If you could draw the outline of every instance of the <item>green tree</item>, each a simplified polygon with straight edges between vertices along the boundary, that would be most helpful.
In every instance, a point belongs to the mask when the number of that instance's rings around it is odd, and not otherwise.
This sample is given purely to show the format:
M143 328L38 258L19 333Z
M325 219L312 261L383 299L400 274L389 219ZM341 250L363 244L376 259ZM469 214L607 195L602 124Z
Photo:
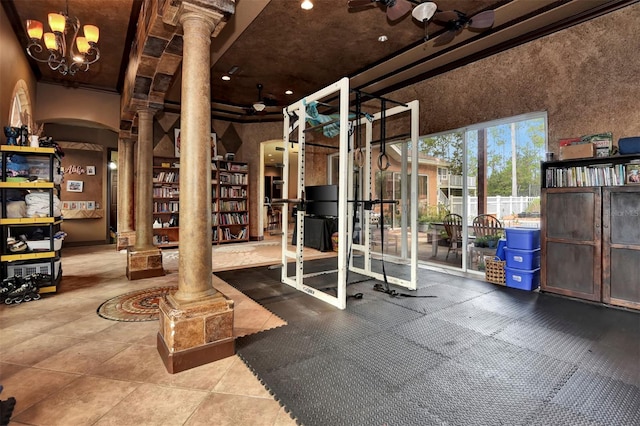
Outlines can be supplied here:
M419 139L419 149L420 153L434 157L444 159L449 162L449 169L452 174L457 175L462 175L464 150L463 149L463 133L459 132L455 132Z

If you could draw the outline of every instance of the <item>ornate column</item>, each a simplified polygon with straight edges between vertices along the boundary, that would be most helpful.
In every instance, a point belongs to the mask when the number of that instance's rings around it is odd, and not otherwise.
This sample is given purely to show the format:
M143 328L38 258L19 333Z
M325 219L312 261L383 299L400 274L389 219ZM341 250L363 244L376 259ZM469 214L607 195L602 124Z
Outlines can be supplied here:
M153 245L153 213L152 209L153 205L153 118L155 111L149 108L142 108L137 111L138 117L138 145L135 216L136 230L136 238L135 245L128 248L127 277L131 280L154 277L164 275L161 250Z
M135 232L133 226L132 219L134 211L133 180L134 159L133 150L134 141L130 139L120 138L118 144L118 190L117 224L118 234L116 248L119 251L135 244Z
M212 284L211 203L211 187L210 183L211 163L210 134L211 129L210 78L210 48L211 34L225 16L215 10L206 8L183 1L177 15L183 28L183 46L181 112L180 197L180 237L178 290L160 301L160 331L158 335L158 350L169 373L175 373L235 354L233 332L233 302L214 289ZM212 7L233 2L217 0Z

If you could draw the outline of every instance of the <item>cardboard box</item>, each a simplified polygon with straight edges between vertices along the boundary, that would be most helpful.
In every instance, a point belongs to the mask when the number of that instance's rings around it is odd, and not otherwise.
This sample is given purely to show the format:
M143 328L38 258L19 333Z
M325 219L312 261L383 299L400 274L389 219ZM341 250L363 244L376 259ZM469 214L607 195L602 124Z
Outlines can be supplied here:
M561 160L576 159L583 158L587 158L594 157L595 151L593 143L582 143L580 144L574 144L560 147L560 151L559 155Z

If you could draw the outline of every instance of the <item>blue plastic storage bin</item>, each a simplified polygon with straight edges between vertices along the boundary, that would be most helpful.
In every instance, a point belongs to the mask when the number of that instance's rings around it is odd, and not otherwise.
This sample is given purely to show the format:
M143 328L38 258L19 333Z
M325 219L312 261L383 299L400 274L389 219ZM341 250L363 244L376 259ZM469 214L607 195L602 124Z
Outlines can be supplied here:
M496 257L503 261L505 260L505 254L504 250L506 247L506 240L505 238L501 238L498 242L497 248L496 251Z
M520 228L505 228L507 244L507 247L514 249L528 250L532 250L540 248L540 229Z
M539 287L540 279L540 269L526 270L505 267L506 279L506 286L523 290L531 291L536 289Z
M524 250L514 249L510 247L506 247L504 248L506 255L506 266L512 268L526 270L533 270L540 267L540 249L530 250Z

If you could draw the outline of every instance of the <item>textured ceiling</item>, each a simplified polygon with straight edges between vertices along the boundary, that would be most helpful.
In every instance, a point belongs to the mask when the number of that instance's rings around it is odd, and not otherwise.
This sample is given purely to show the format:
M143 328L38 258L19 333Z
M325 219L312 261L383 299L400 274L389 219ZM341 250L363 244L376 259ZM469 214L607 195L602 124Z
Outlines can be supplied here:
M351 78L351 86L368 92L381 94L405 85L478 59L629 4L632 0L441 0L436 2L440 10L457 10L472 16L484 10L496 9L495 26L484 32L461 31L450 44L438 47L432 41L445 30L432 22L428 27L429 41L424 42L424 27L411 18L410 14L395 22L388 21L384 6L374 2L356 10L349 9L347 0L313 0L315 7L309 11L300 9L300 0L236 0L236 11L217 38L212 41L212 115L217 118L241 121L269 118L281 119L281 108L346 76ZM142 0L17 0L1 0L21 42L26 46L25 19L37 19L46 23L46 13L67 9L84 23L99 25L101 32L99 44L102 57L87 73L79 73L74 76L63 76L32 60L32 65L40 81L121 92L124 74ZM179 109L181 79L178 73L166 98L168 109ZM251 110L251 104L258 99L257 83L263 84L262 96L267 102L267 116L259 117ZM233 67L238 68L227 83L220 78ZM389 40L383 44L376 40L385 34ZM284 95L286 89L293 90L293 95Z

